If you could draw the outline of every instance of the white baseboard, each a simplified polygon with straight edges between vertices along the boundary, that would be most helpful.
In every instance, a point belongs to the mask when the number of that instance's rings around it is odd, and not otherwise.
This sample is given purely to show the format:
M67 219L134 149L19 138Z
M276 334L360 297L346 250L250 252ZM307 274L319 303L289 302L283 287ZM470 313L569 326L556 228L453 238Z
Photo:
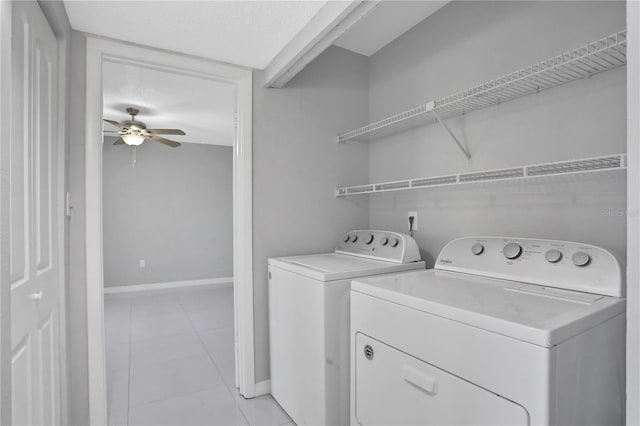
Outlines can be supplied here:
M124 293L142 291L148 291L195 286L213 285L221 287L229 287L233 285L233 277L223 277L219 278L214 278L193 280L166 282L142 284L136 285L127 285L104 287L104 294Z
M270 393L270 380L267 380L256 383L255 388L255 392L256 396L258 396L265 395Z

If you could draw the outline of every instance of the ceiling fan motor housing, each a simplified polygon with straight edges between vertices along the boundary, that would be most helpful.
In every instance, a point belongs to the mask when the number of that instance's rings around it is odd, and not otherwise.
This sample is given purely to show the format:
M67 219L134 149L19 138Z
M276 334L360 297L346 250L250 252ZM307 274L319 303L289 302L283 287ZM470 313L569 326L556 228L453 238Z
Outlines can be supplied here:
M133 130L138 129L142 130L146 129L146 125L142 122L134 120L128 120L122 122L123 126Z

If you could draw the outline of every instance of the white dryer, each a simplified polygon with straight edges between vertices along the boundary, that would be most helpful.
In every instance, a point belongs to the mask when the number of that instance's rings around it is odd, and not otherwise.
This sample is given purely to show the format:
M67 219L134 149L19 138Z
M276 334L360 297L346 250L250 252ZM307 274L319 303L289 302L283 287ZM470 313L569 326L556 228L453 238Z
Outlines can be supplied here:
M351 279L426 268L414 240L407 235L382 231L352 231L344 236L333 253L277 258L269 259L269 314L271 394L298 425L344 425L349 423L349 293Z
M622 425L624 417L625 383L625 303L619 262L607 251L590 245L559 241L487 237L454 239L441 251L434 270L356 280L352 282L351 307L352 342L351 423L358 425Z

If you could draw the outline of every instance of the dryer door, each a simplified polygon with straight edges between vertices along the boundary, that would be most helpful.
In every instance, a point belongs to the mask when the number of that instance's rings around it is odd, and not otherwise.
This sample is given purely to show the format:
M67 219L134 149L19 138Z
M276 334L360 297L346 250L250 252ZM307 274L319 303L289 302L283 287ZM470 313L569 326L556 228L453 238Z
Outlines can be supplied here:
M355 416L361 425L508 425L512 426L529 424L529 415L523 407L515 403L380 342L358 332L356 336L356 381L355 385L356 399Z

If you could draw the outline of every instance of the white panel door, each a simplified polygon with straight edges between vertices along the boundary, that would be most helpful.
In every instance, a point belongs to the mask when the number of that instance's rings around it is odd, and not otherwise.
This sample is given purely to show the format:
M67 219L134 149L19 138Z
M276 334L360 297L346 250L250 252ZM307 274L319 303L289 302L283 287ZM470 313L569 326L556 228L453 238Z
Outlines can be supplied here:
M37 3L33 1L12 2L12 95L9 185L10 189L10 258L12 369L12 413L14 425L60 425L59 330L59 286L57 213L58 209L54 191L57 186L58 172L56 168L57 138L56 110L57 100L57 43L54 35Z

